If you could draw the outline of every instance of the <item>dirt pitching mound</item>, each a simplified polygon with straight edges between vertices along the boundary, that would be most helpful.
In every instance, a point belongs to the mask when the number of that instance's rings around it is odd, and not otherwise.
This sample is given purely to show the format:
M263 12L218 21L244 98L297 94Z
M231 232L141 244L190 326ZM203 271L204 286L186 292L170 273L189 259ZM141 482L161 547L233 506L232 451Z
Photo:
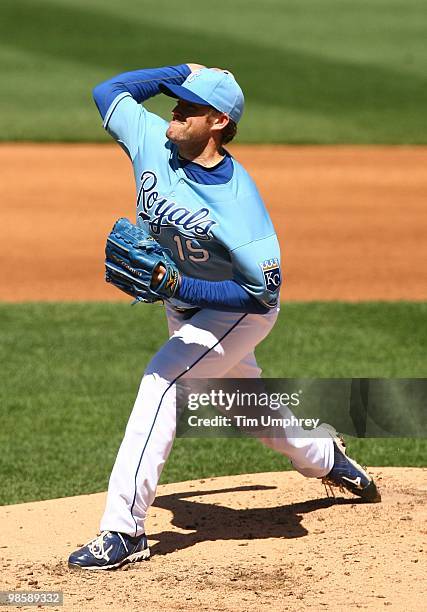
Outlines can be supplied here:
M306 479L293 472L259 474L216 478L160 486L147 525L152 556L151 561L138 563L113 572L68 571L66 560L71 551L95 535L105 500L105 493L0 507L0 528L2 533L0 590L61 590L64 595L64 606L56 610L230 610L283 610L320 609L341 610L354 608L412 610L423 609L424 559L426 547L426 469L377 468L371 470L377 479L383 498L382 504L368 505L348 497L329 500L319 480Z

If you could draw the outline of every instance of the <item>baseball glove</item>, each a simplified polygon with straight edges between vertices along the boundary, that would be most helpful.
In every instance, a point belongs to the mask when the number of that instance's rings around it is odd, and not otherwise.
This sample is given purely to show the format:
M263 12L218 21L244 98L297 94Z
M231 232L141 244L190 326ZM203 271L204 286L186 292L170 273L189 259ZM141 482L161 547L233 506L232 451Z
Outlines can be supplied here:
M107 239L105 253L106 257L105 264L105 280L132 297L137 301L150 303L169 298L174 296L178 287L180 276L178 269L167 251L144 229L133 224L127 218L120 218L115 224ZM164 274L159 284L153 284L153 275L158 278L157 273L159 269L164 270Z

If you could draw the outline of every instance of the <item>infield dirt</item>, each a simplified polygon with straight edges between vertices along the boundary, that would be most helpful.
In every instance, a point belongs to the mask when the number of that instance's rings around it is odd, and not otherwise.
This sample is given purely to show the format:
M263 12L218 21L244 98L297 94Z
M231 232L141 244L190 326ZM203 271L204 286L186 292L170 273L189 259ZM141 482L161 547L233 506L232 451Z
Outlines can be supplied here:
M427 300L426 249L425 230L427 219L427 147L261 147L235 145L229 149L254 177L270 211L281 245L285 279L282 300ZM104 282L103 258L105 239L115 220L122 215L134 219L135 191L130 163L117 145L6 145L0 145L0 163L2 179L2 255L4 269L13 271L0 286L0 301L47 300L129 300Z
M64 606L56 610L165 610L248 611L382 609L413 611L423 609L425 600L426 502L427 495L426 470L403 468L372 469L381 489L383 500L381 504L364 504L352 497L328 499L319 480L305 478L293 472L259 474L225 477L160 486L147 523L152 559L112 572L68 571L66 560L70 552L94 536L105 501L105 493L2 507L0 511L2 570L0 580L1 590L64 591Z

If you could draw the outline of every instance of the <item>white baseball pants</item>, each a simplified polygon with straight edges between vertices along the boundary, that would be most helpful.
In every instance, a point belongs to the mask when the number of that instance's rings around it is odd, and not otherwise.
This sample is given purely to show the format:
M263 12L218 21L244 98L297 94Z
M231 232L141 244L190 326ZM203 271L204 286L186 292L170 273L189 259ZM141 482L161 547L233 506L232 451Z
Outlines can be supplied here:
M175 383L185 377L200 378L236 378L259 377L262 372L255 361L254 349L270 332L277 318L278 309L264 315L231 313L202 309L188 320L168 306L167 313L170 338L149 363L143 377L110 478L105 512L101 520L100 529L136 535L144 534L144 523L149 507L154 501L157 485L164 465L172 447L176 429L176 408ZM260 438L263 443L287 456L299 472L309 477L323 477L333 468L333 444L330 435L308 437L306 431L302 436L300 428L290 427L278 438ZM285 408L281 415L287 416Z

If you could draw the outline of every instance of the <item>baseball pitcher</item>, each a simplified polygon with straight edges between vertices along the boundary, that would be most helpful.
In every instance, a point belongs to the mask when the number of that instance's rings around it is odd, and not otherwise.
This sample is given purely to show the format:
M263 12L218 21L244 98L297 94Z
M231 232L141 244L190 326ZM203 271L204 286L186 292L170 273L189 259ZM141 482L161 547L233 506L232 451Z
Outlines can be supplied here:
M244 95L231 72L195 64L184 64L136 71L121 74L97 86L93 93L105 128L124 150L132 163L136 186L136 224L124 219L118 221L107 241L106 278L120 289L142 301L164 300L169 328L169 338L146 367L109 482L107 501L100 525L100 535L70 556L68 565L85 569L109 569L150 556L144 524L154 498L161 472L171 450L176 430L176 383L186 378L259 377L261 373L253 350L271 331L278 316L281 269L279 245L270 217L252 179L225 147L235 135L244 110ZM309 437L294 426L277 438L261 439L264 443L290 458L296 470L308 477L322 478L330 484L342 487L368 501L379 501L380 497L372 478L357 463L346 456L343 443L329 426L319 426L324 429ZM169 123L144 108L144 100L159 94L172 98L172 116Z

